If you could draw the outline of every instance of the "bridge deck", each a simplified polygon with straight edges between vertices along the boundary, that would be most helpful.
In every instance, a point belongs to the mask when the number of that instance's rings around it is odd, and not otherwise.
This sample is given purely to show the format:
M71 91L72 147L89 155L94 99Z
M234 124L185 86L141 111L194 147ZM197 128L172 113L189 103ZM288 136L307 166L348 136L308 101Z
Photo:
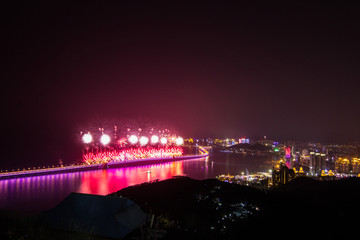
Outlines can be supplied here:
M73 172L82 171L94 170L103 168L105 164L95 164L87 165L79 165L59 167L38 169L22 170L23 171L6 172L0 173L0 180L5 179L18 178L32 176L47 175L59 173ZM153 158L145 159L140 159L132 160L117 162L110 162L105 165L110 168L122 167L137 166L151 164L173 161L200 158L208 157L208 153L199 155L189 155L174 157Z

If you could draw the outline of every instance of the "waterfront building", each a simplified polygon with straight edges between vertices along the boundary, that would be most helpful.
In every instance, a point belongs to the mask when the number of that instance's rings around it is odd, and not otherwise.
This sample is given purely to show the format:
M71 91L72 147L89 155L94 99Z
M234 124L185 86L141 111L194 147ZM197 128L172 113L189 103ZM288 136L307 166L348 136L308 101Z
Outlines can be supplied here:
M349 174L347 173L359 174L360 172L360 159L355 157L351 158L351 161L350 158L343 158L339 157L336 161L335 164L335 168L338 173L344 173Z
M349 160L346 158L338 158L336 162L335 163L335 168L338 173L350 173L350 169L351 165Z
M323 170L327 170L326 161L326 155L325 153L315 152L310 152L310 165L309 163L310 171L310 175L315 175L320 176Z
M310 171L310 175L315 175L315 152L310 152L310 158L309 165Z
M333 170L331 170L327 172L324 170L322 170L320 175L318 176L318 180L335 180L336 178L336 177L332 171Z
M285 161L286 165L288 168L292 168L293 167L291 161L292 163L292 147L288 146L286 146L285 149Z
M295 178L295 172L293 169L289 169L286 165L286 163L282 161L281 160L279 166L273 167L272 174L272 183L274 187L278 186L283 185Z
M301 165L309 167L310 165L310 161L311 159L308 149L303 149L301 152L300 160L299 162Z
M239 139L239 144L246 144L244 143L249 144L250 142L250 140L248 138L244 137Z
M360 158L352 158L352 163L351 161L352 165L352 173L359 174L360 172Z
M300 167L299 171L296 172L296 176L301 177L302 177L306 176L306 174L303 169L303 167Z

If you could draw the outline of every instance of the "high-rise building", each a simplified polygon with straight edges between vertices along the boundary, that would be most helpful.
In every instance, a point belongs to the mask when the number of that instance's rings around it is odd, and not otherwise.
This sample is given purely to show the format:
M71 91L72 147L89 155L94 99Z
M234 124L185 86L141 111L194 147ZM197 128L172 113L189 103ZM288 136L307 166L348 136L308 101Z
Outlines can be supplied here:
M326 155L325 153L315 152L310 152L310 174L320 176L323 170L327 170L326 161Z
M286 183L295 178L295 173L293 169L289 169L284 162L280 162L279 167L277 168L274 167L272 173L272 178L273 186L278 186L286 184Z
M338 173L350 173L350 165L351 167L350 161L346 158L338 158L335 163L335 168Z
M286 162L285 160L286 165L288 168L292 168L292 150L290 146L286 146L285 149L285 158Z
M310 162L309 166L310 170L310 175L315 175L316 171L315 170L315 163L316 161L315 156L315 152L310 152Z
M352 167L352 173L357 174L359 174L360 172L360 158L352 158L352 163L351 161Z

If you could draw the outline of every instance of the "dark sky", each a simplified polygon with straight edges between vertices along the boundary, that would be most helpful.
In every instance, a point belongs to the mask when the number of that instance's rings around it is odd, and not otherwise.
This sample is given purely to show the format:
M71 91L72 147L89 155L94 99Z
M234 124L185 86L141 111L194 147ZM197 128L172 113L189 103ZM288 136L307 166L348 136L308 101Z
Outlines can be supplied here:
M328 5L264 1L265 2L245 1L234 4L221 1L209 1L205 4L199 4L169 1L153 3L149 1L106 1L75 3L54 2L42 3L26 2L3 7L2 35L3 63L2 93L3 153L2 162L23 159L47 159L66 158L67 152L77 148L75 136L79 128L96 119L146 118L169 122L185 136L210 137L268 136L279 140L292 139L330 142L359 140L360 127L359 74L360 41L359 32L359 5Z

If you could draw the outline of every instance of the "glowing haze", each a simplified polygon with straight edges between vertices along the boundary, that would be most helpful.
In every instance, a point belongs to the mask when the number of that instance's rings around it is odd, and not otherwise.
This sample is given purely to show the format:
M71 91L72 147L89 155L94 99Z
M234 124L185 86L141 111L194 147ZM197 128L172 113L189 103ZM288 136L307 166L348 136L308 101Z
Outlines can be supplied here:
M111 131L115 125L123 132L130 128L128 135L132 135L141 128L112 123L112 119L155 119L171 124L182 137L234 137L248 136L256 139L265 135L274 140L297 140L335 142L359 140L360 124L360 103L358 96L360 74L358 61L360 36L357 32L359 19L359 6L341 2L322 4L290 1L278 2L268 1L261 4L251 1L191 3L167 1L154 2L150 1L76 2L57 4L52 0L38 5L30 1L20 4L16 1L6 1L2 34L3 48L2 57L6 60L3 66L2 120L3 154L2 166L18 167L57 163L60 159L69 163L79 157L78 146L79 131L91 132L94 142L99 140L102 131L87 128L86 123L109 121L109 126L91 125ZM158 135L160 140L162 133L156 132L154 127L154 132L136 133L136 137Z

